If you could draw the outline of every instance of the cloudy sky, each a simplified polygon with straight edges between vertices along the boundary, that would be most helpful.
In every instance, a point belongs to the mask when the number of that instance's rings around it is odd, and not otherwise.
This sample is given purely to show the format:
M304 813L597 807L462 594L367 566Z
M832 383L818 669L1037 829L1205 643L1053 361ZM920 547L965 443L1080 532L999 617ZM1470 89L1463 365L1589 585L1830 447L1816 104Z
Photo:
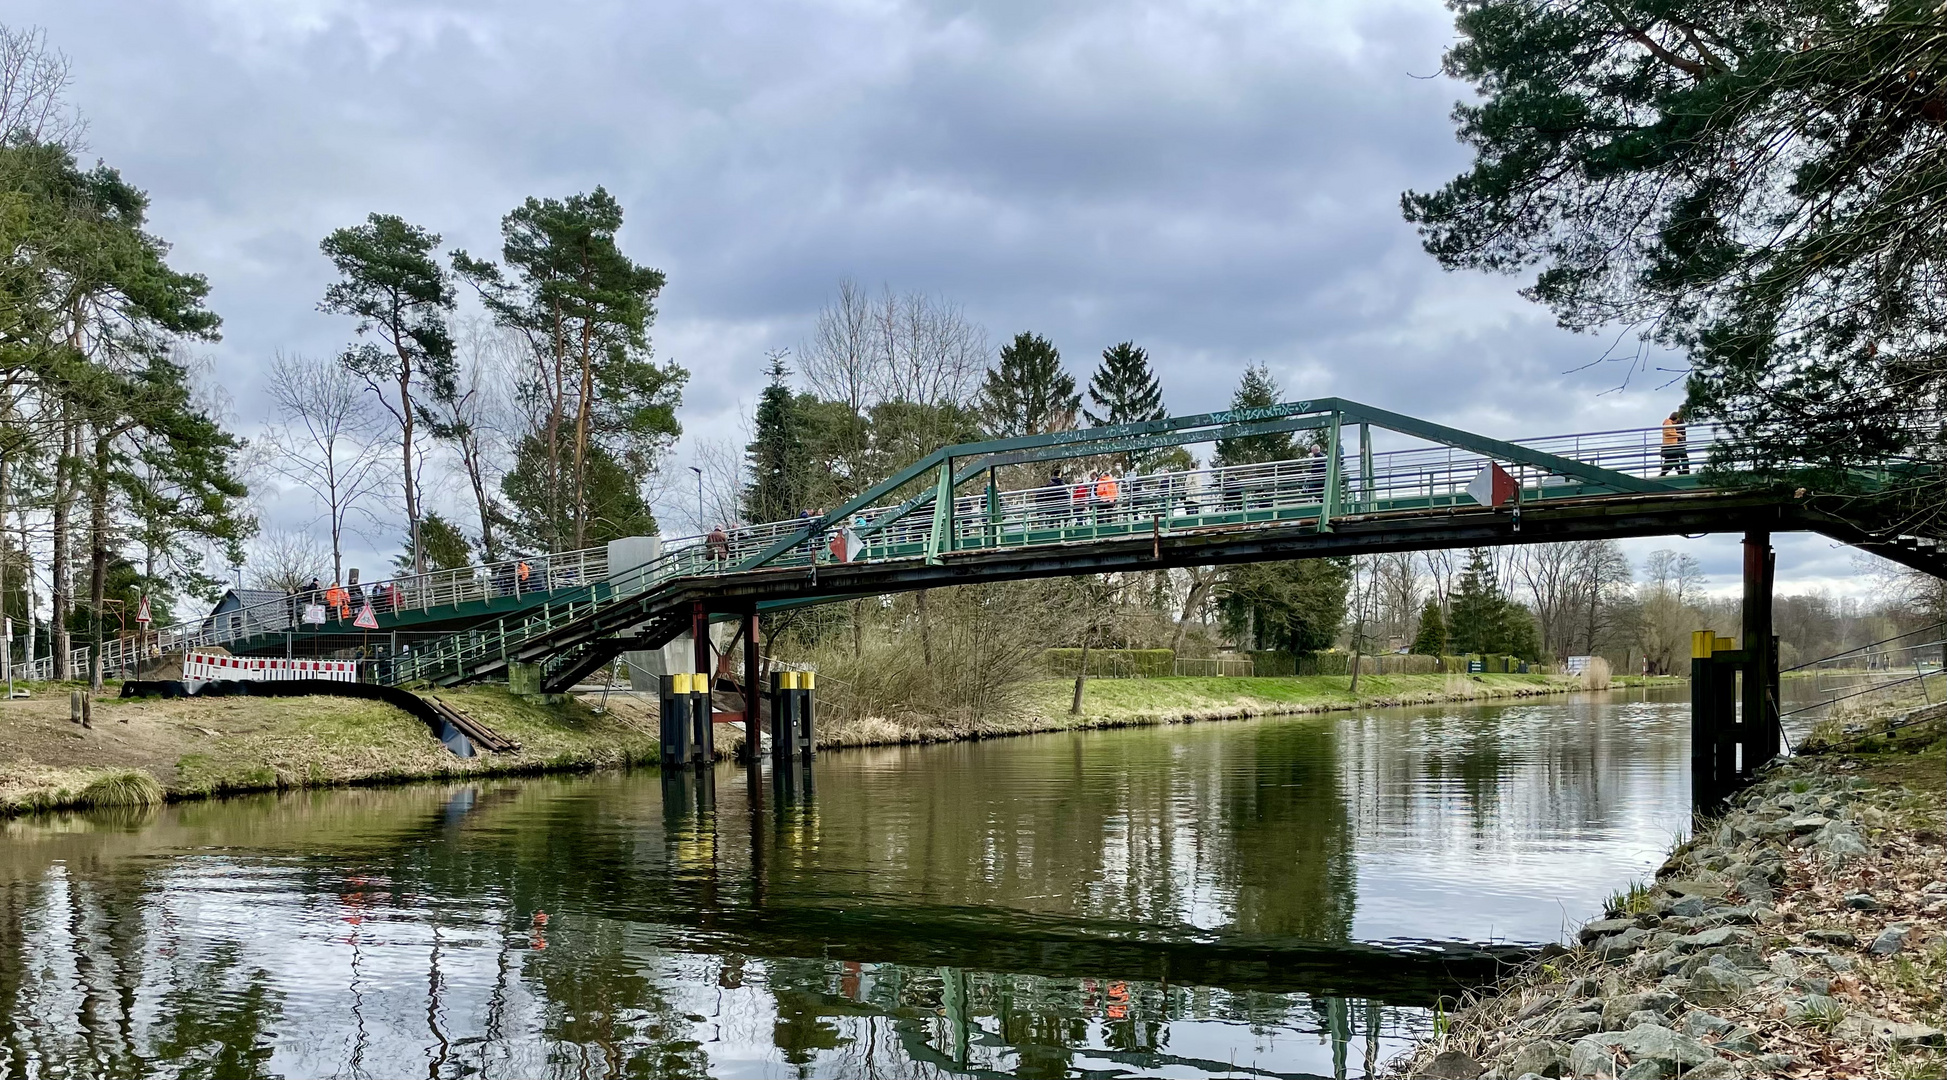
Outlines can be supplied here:
M604 184L626 207L625 250L669 275L655 336L658 352L690 369L682 456L700 440L740 440L766 350L796 346L841 277L955 300L997 340L1026 329L1050 336L1082 378L1103 346L1129 338L1149 348L1174 411L1221 407L1247 362L1267 363L1293 397L1334 394L1506 437L1653 424L1681 397L1669 358L1604 363L1615 341L1560 331L1505 278L1441 273L1397 212L1402 189L1435 187L1468 163L1447 116L1465 89L1437 76L1452 17L1437 0L993 0L978 5L875 0L551 0L12 0L5 21L40 25L74 63L73 99L90 121L89 148L152 193L154 228L174 244L176 265L208 275L226 334L211 356L245 428L264 414L257 372L273 351L332 354L347 341L349 322L314 310L330 275L317 240L375 210L398 213L479 254L497 251L498 218L527 195L563 196ZM1780 540L1781 584L1846 589L1856 576L1850 552L1813 536ZM1720 587L1736 580L1736 537L1667 542L1694 551ZM271 520L303 521L310 512L294 495L265 506Z

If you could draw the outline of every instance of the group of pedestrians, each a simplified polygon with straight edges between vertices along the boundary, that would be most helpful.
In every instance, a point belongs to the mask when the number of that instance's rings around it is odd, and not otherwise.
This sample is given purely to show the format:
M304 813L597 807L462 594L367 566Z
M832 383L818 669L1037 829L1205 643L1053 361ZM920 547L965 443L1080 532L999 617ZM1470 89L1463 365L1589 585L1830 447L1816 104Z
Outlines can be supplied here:
M1112 513L1123 499L1123 481L1110 471L1085 472L1072 482L1058 469L1052 471L1048 483L1037 495L1035 502L1041 518L1049 524L1077 523L1100 519Z
M293 622L351 621L367 600L365 589L354 579L348 587L335 580L327 587L315 575L308 584L289 595ZM375 611L381 597L390 608L392 597L390 586L383 584L372 589ZM322 609L314 618L314 609Z

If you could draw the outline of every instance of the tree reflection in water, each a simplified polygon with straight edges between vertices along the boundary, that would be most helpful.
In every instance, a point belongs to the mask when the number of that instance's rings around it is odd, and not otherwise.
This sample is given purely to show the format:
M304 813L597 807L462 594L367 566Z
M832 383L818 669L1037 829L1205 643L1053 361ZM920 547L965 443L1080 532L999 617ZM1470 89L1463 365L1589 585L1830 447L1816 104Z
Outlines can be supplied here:
M0 854L0 1023L8 1075L641 1077L723 1075L1361 1075L1428 1026L1430 1002L1486 965L1360 944L1358 937L1439 937L1525 924L1509 911L1572 909L1633 876L1669 835L1684 763L1681 707L1596 702L1188 727L826 755L811 772L605 775L298 794L176 806L142 817L57 816L9 823Z

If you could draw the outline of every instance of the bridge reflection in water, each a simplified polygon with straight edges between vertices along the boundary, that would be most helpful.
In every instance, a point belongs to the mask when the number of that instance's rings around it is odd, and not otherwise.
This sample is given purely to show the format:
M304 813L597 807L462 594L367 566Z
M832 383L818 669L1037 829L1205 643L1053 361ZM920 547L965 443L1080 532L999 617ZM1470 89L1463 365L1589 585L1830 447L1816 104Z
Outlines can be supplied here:
M311 793L181 805L139 816L15 821L0 855L0 1011L12 1073L45 1073L54 1064L123 1076L175 1071L192 1060L221 1075L1152 1075L1358 1075L1429 1026L1432 999L1477 974L1406 940L1544 940L1651 865L1686 815L1683 704L1609 699L1485 708L1423 709L837 753L780 775L728 767L662 782L652 773Z

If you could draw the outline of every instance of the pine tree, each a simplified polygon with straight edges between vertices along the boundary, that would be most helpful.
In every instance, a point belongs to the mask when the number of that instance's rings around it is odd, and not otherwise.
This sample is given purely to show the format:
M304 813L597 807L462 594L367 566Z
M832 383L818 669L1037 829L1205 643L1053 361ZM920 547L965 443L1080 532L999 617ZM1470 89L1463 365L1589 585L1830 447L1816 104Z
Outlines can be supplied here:
M1418 630L1410 649L1411 654L1439 657L1446 654L1448 643L1447 626L1436 598L1428 597L1421 615Z
M1090 379L1086 394L1095 409L1084 408L1084 414L1093 426L1116 425L1161 419L1166 416L1160 384L1149 363L1146 351L1126 340L1103 351L1102 361Z
M472 563L471 545L459 526L435 511L427 513L420 523L419 538L420 553L429 571L450 570L466 567ZM408 572L412 571L414 564L412 536L407 534L403 553L393 560L395 566Z
M787 382L789 369L781 352L770 356L769 383L761 394L755 416L753 441L746 447L752 482L746 494L745 513L750 521L759 523L789 519L804 509L805 479L809 459L802 436L797 400Z
M457 366L448 321L456 303L450 277L434 256L442 237L393 215L372 213L364 225L336 229L319 243L341 277L327 288L319 310L357 318L356 335L378 339L349 346L340 358L346 367L363 378L397 425L404 509L410 535L418 537L421 519L415 431L430 417L425 398L449 402L456 393ZM424 572L423 547L415 541L419 571Z
M1293 437L1290 433L1279 432L1217 440L1214 462L1219 465L1239 465L1293 459L1298 453ZM1233 395L1231 406L1232 411L1270 406L1278 403L1283 392L1263 364L1249 365Z
M1456 654L1496 653L1501 634L1502 602L1495 571L1485 549L1477 548L1469 551L1469 559L1452 596L1449 629L1451 646Z
M536 445L548 450L546 483L537 490L546 505L523 509L526 517L567 523L565 533L549 542L555 547L594 544L591 531L607 531L590 500L598 456L646 476L681 430L675 415L688 372L674 363L656 364L647 332L656 315L655 302L667 281L663 271L635 262L621 251L618 236L624 220L623 207L601 186L563 199L530 197L501 219L503 266L454 251L454 271L475 288L497 324L514 331L528 344L530 381L520 391L541 406Z
M1081 405L1074 377L1062 369L1058 350L1051 342L1037 334L1022 332L1000 350L999 366L989 371L982 389L982 404L989 430L998 438L1043 434L1073 428Z
M1087 396L1099 412L1085 408L1084 414L1092 426L1117 425L1162 419L1167 415L1159 382L1149 363L1146 351L1126 341L1103 351L1101 363L1089 381ZM1156 452L1131 451L1122 455L1124 467L1132 471L1146 471L1158 456Z

